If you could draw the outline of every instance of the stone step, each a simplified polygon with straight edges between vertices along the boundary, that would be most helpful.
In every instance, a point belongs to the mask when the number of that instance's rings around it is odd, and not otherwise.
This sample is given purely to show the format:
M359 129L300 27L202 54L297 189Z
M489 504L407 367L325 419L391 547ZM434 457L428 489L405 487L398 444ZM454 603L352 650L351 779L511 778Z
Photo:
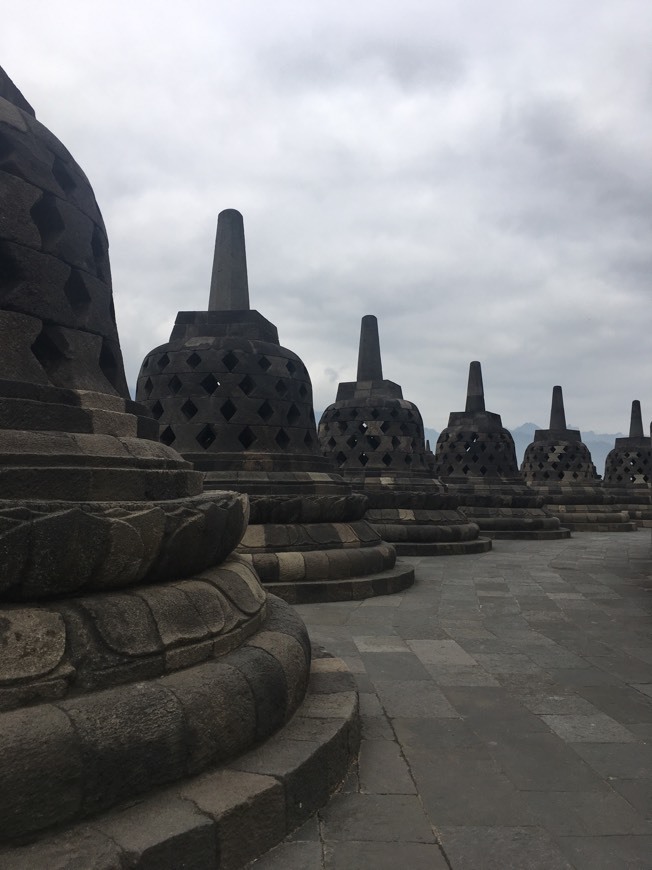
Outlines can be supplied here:
M291 604L300 604L355 600L360 600L374 596L391 594L401 592L414 584L414 568L408 564L397 562L393 568L379 573L356 577L331 580L307 580L295 582L273 582L264 584L267 590Z
M492 546L491 541L485 538L478 538L475 540L467 541L419 543L417 542L393 543L398 556L439 556L460 555L482 553L491 550Z
M270 739L230 763L79 824L53 834L33 844L0 849L0 866L5 870L69 870L73 868L155 870L236 870L269 850L325 804L345 776L360 746L358 698L353 677L343 662L318 648L313 649L310 683L306 698L294 717Z

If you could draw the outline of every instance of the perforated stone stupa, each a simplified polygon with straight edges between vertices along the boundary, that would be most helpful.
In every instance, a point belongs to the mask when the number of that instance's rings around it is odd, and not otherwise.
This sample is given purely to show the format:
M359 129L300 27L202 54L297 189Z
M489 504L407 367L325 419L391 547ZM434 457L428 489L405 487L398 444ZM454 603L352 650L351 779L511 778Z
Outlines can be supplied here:
M567 537L569 533L560 527L559 521L543 508L543 500L526 485L518 470L514 442L510 432L503 427L500 415L486 411L481 367L479 362L475 361L470 364L465 412L451 412L447 428L440 433L435 452L435 473L448 486L451 492L458 495L463 512L479 526L481 534L491 537L542 538L554 538Z
M366 517L384 539L393 543L401 555L437 555L484 551L490 548L490 540L478 538L478 527L458 511L458 499L447 492L443 484L431 476L425 444L423 423L418 407L404 399L400 385L383 378L377 319L372 314L362 318L356 382L339 383L336 401L325 410L319 425L319 437L324 455L332 459L340 471L355 487L369 497L369 507Z
M242 215L233 209L219 214L208 312L179 312L169 343L152 350L145 358L138 378L137 395L159 422L161 442L175 446L198 469L206 472L205 487L233 488L250 495L251 519L239 551L250 555L264 583L291 602L357 598L397 591L413 582L413 569L396 563L396 553L363 518L368 503L364 495L355 493L319 450L309 374L297 354L279 345L277 328L250 306Z
M535 430L534 440L526 449L521 469L524 478L545 500L546 506L562 521L564 526L575 531L587 530L596 531L632 531L636 526L629 521L629 515L615 504L616 498L603 489L588 447L582 442L580 431L567 428L562 389L561 385L553 387L549 430Z
M264 757L265 740L304 706L312 655L305 627L291 607L266 593L248 559L233 554L247 525L248 499L237 492L202 493L202 476L174 450L158 441L156 423L127 394L113 307L107 236L90 184L65 148L35 117L29 105L0 68L0 482L0 616L2 651L0 662L0 868L191 866L203 870L219 866L236 867L261 853L326 799L355 749L355 715L345 715L320 744L319 769L310 767L314 788L300 775L313 753L302 735L293 742L296 785L245 772L241 754L257 743ZM260 825L262 807L270 808L270 783L278 792L276 817ZM268 758L257 771L274 773Z
M618 507L628 512L630 517L638 526L647 527L652 526L652 492L650 488L652 477L652 439L644 434L640 401L634 400L631 408L629 436L615 439L615 445L606 458L603 486L608 493L615 496Z

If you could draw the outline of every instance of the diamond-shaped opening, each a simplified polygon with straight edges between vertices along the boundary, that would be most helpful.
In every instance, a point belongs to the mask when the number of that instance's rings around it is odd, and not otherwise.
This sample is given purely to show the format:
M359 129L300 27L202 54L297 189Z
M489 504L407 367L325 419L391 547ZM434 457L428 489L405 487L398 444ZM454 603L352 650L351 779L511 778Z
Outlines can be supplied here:
M346 432L347 428L347 423L341 421L337 423L337 424L340 434L344 434Z
M307 432L304 438L304 443L307 447L311 447L313 444L314 439L313 438L309 432Z
M151 407L151 412L154 419L159 420L164 413L164 409L160 401L158 401Z
M157 363L158 368L162 371L168 366L170 362L170 358L167 354L163 354L159 359Z
M354 420L358 417L358 412L355 410L353 410L350 415L351 419Z
M337 443L335 439L331 437L328 441L327 444L331 449L335 447Z
M405 461L404 459L406 465L411 465L413 460L411 455L407 454L405 457Z
M245 375L238 385L239 387L245 395L249 396L255 387L255 383L249 375Z
M285 430L281 428L275 437L275 441L281 449L286 449L291 440L290 437Z
M286 364L286 368L290 374L291 375L292 375L296 372L297 368L295 364L292 360L288 360Z
M484 477L485 473L486 475L487 469L484 465L479 468L480 472Z
M288 391L288 387L282 379L279 379L275 385L275 389L278 395L282 397L286 395Z
M391 440L392 445L396 450L400 444L400 440L397 436L393 436Z
M377 436L371 435L367 435L366 438L367 443L372 450L376 450L380 444L380 440Z
M153 383L149 377L148 377L144 385L144 391L147 397L149 397L150 396L153 389Z
M316 425L314 410L311 406L309 416L310 421L312 425Z
M345 454L341 451L340 451L335 458L337 463L341 466L342 465L346 462L347 458Z
M363 422L360 423L358 427L358 431L363 435L366 431L368 427L367 423L363 421Z
M467 465L466 465L462 468L462 471L466 476L470 470L469 466Z
M365 467L369 460L369 458L366 453L362 452L364 453L359 454L358 458L360 463Z
M297 406L293 403L290 407L287 413L286 418L290 425L294 425L299 418L301 413Z
M390 416L395 419L398 415L398 411L395 409L394 409L390 412Z
M73 311L78 312L84 312L88 307L91 301L91 297L87 289L84 281L78 270L72 269L69 277L64 287L64 293Z
M379 415L379 411L375 408L374 408L371 413L371 417L374 419L378 419Z
M407 417L409 420L413 420L414 418L414 416L412 412L411 411L407 411Z
M409 427L404 423L403 422L400 426L400 430L404 435L408 435L410 431Z
M265 356L261 354L257 361L258 366L265 372L270 368L272 364L269 359Z
M334 420L339 419L340 415L341 417L341 412L338 410L337 410L333 412L332 417Z
M227 421L230 421L236 412L237 408L229 398L220 408L220 412Z
M305 384L302 383L300 386L298 391L301 398L305 398L308 392L308 389Z
M208 449L216 439L216 434L208 423L199 433L196 437L196 440L204 450Z
M358 441L358 437L355 435L351 435L347 440L346 442L348 446L352 449L357 445Z
M160 441L168 446L169 446L175 441L176 437L171 427L169 425L160 435Z
M168 386L172 392L176 395L180 391L182 387L182 383L178 376L174 375L168 383Z
M236 367L238 363L238 359L236 355L230 350L222 359L222 361L227 370L230 372Z
M253 431L247 426L238 434L238 439L244 448L247 449L256 441L256 437Z
M391 465L393 460L391 455L389 453L385 453L383 457L382 458L382 462L388 467Z
M220 383L211 372L205 377L204 377L200 383L200 385L205 391L208 395L212 395L215 391L220 385Z
M181 410L185 417L189 420L197 414L198 409L194 403L188 398L181 407Z
M258 408L257 413L264 421L268 421L274 412L272 407L266 399L262 405Z
M194 370L202 361L200 356L194 351L186 360L187 364Z
M391 425L388 421L386 421L381 424L380 428L383 433L387 433L387 432Z

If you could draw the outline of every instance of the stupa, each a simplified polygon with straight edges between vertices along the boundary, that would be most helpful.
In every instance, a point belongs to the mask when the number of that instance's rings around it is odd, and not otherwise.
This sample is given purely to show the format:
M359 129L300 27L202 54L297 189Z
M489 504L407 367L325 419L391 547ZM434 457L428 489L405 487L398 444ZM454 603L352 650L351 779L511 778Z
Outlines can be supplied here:
M629 436L615 439L615 445L606 458L603 486L608 493L614 495L619 508L627 511L631 519L635 521L639 527L652 527L652 493L650 487L652 479L652 439L644 434L640 401L634 400L631 408Z
M249 494L252 515L238 552L247 553L268 588L292 603L357 598L398 591L413 583L413 568L396 562L396 553L363 518L368 503L364 495L354 492L319 450L313 406L311 380L303 363L295 353L279 345L277 328L257 311L250 309L243 221L238 211L228 209L219 214L208 311L179 312L169 342L151 351L144 360L137 382L137 396L159 421L161 442L174 446L197 469L206 472L205 488L233 489Z
M324 455L330 458L355 489L363 492L370 498L366 517L383 539L394 544L399 555L444 555L487 551L491 546L490 540L479 538L479 528L458 510L458 499L447 492L443 484L432 477L429 467L421 415L416 405L404 399L400 385L383 378L377 318L371 314L362 318L356 382L339 383L336 400L324 412L319 425L319 438Z
M337 660L317 658L312 666L315 690L306 695L312 655L305 626L291 607L266 593L249 560L233 553L247 525L248 499L237 492L202 493L202 476L174 450L158 441L155 421L128 396L114 314L106 231L89 182L66 149L36 118L28 103L0 68L0 482L0 622L3 630L0 669L0 864L1 868L104 867L239 867L278 841L320 804L343 775L356 742L356 696L347 673L340 673L343 703L337 725L316 718L315 696L327 689L322 676L338 670ZM281 729L285 749L266 739Z
M574 531L632 531L637 527L630 520L628 513L617 506L615 496L608 493L602 486L588 448L582 441L580 431L567 428L562 387L554 385L553 389L549 430L535 430L534 440L526 449L521 469L524 478L532 488L542 495L549 510L561 520L564 526Z
M437 476L448 485L451 492L459 496L462 510L472 521L478 524L482 535L497 538L559 539L569 535L568 531L560 527L560 521L543 508L543 499L527 486L518 471L514 442L510 432L503 427L500 415L486 411L481 367L479 362L473 361L470 365L465 411L451 412L447 427L441 432L437 442L435 454Z

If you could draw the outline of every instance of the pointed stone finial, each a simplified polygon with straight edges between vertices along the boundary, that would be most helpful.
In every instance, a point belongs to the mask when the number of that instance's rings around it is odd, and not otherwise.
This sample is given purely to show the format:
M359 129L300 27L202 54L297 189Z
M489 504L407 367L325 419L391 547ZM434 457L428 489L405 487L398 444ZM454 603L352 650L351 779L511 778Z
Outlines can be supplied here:
M485 404L481 365L477 360L470 363L467 391L466 407L465 409L466 413L471 413L481 411L485 411Z
M228 209L219 213L218 218L214 258L208 310L250 310L249 298L243 216L235 209Z
M549 429L558 431L567 429L562 391L562 387L558 385L553 387L551 410Z
M426 439L426 450L427 452L431 452L431 449L429 439Z
M639 400L633 400L632 403L630 423L629 437L643 437L644 435L640 402Z
M357 381L383 381L377 318L373 315L367 315L362 317L361 326L357 375Z

